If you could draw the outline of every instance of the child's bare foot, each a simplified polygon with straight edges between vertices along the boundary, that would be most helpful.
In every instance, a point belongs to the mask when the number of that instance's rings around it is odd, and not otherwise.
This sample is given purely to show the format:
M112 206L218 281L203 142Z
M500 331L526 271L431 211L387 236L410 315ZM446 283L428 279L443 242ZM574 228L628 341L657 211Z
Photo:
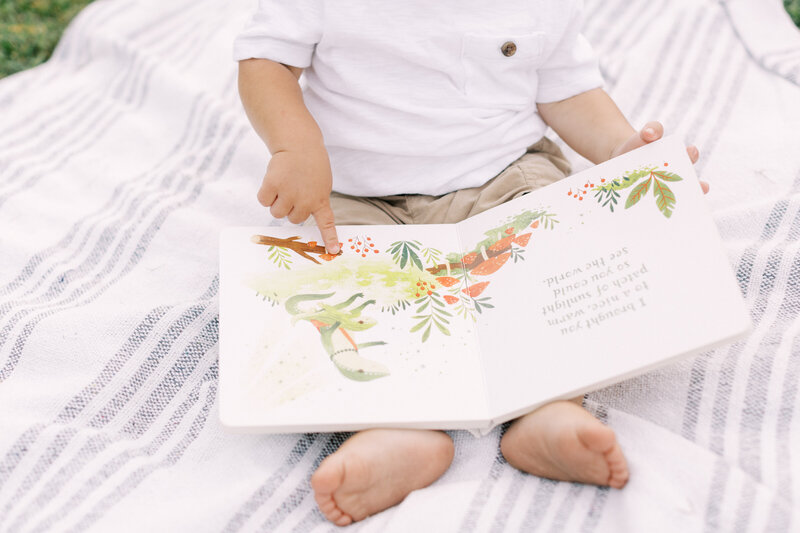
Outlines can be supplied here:
M501 451L509 463L519 469L538 476L565 481L574 481L621 488L626 484L629 475L626 461L612 429L604 425L583 408L569 401L558 401L544 406L514 421L501 440Z
M346 441L338 450L323 461L310 479L318 506L328 519L338 525L344 526L390 507L402 501L411 491L425 487L432 483L446 471L452 461L454 450L452 441L447 434L437 431L380 429L359 432Z

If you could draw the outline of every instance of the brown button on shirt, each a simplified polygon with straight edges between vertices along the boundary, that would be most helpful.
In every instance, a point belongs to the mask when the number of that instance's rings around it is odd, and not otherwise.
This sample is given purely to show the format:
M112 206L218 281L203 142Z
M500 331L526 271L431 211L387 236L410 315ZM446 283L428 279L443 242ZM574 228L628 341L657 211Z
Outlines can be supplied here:
M511 41L507 41L501 46L501 50L503 54L507 57L513 56L518 48L515 43Z

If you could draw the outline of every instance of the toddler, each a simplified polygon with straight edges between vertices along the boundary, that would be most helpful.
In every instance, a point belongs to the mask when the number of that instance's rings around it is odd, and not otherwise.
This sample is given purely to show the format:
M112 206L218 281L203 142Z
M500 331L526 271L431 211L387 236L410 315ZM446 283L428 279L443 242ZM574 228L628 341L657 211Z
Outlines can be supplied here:
M340 251L335 224L453 223L567 176L570 167L558 148L544 136L548 125L577 152L596 164L662 137L662 125L652 121L636 132L603 89L593 52L580 33L582 3L578 0L508 0L504 2L404 0L371 3L363 0L260 0L258 11L234 44L235 59L239 60L239 92L248 117L272 155L257 198L275 216L299 224L313 216L329 254ZM310 481L320 510L335 524L346 525L399 503L413 490L427 486L444 473L453 458L453 444L448 434L438 431L373 429L357 433L322 462ZM502 437L500 450L511 465L537 476L623 488L629 476L626 461L613 432L581 407L581 399L550 403L514 421ZM688 147L692 162L699 156L696 148Z

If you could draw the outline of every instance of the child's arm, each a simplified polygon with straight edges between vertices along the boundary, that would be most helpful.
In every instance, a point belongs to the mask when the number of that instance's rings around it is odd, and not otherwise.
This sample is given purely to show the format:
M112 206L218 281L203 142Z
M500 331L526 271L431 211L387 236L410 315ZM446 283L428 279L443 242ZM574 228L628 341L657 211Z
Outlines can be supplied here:
M658 122L649 122L638 132L633 128L613 101L603 89L598 88L587 91L561 101L537 104L539 114L550 127L571 147L582 156L597 164L659 139L663 134L663 126ZM693 162L697 161L699 153L696 147L688 146L687 152ZM701 181L703 188L707 193L708 185Z
M332 176L328 156L319 127L305 106L298 82L302 69L283 65L266 59L247 59L239 62L239 92L248 118L272 155L257 197L261 204L268 207L275 218L287 217L291 223L303 223L310 215L314 217L328 253L338 253L339 245L329 198L332 185Z

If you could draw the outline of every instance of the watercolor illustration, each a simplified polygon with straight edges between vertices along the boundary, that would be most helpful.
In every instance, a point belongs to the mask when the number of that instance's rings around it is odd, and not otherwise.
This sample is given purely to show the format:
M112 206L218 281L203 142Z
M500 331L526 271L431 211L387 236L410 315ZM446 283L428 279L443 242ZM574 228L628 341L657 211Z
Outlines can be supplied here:
M322 302L335 294L301 294L288 298L285 303L285 308L292 316L292 323L302 320L309 321L320 333L322 344L337 369L348 378L359 381L366 381L389 375L388 369L380 363L366 359L359 354L359 350L370 346L383 345L383 340L358 344L352 339L351 332L365 331L374 326L376 320L362 315L362 311L368 306L376 302L372 299L347 309L365 295L358 293L340 303L331 306ZM311 306L303 307L305 302L311 302Z
M273 266L268 273L255 274L245 282L265 301L273 305L282 305L294 323L304 320L316 327L323 348L342 375L356 381L369 381L390 375L390 371L382 362L364 357L361 353L365 348L386 345L386 340L369 337L369 330L377 324L379 316L406 314L411 320L410 333L420 335L420 342L427 343L433 332L450 337L452 320L476 320L478 315L493 307L489 289L491 279L506 265L523 261L525 250L537 230L553 230L558 223L556 215L545 210L525 210L484 232L484 237L470 249L446 253L416 240L392 242L382 246L366 233L348 238L338 255L325 254L325 249L314 241L300 242L299 237L279 238L256 234L250 239L254 244L266 246L266 258Z
M599 183L586 182L583 187L569 188L567 195L580 202L590 193L594 192L594 197L602 207L608 207L613 213L621 197L621 190L633 187L630 192L624 204L625 209L631 208L644 198L652 186L653 194L656 201L656 206L665 217L670 218L677 202L674 192L667 186L667 182L675 182L683 180L680 176L665 169L670 165L665 162L662 167L656 166L645 166L638 169L624 173L622 177L613 179L600 178Z

